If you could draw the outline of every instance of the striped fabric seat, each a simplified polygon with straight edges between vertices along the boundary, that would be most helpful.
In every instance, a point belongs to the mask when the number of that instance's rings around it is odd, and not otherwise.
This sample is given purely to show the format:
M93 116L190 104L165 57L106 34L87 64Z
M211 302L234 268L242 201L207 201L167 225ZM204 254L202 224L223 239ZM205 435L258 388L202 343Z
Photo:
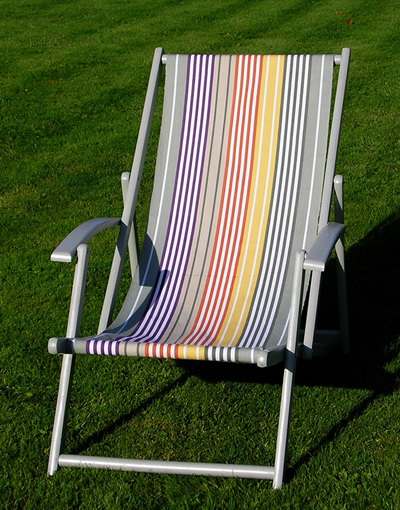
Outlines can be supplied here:
M333 55L246 56L167 55L163 118L148 227L138 266L131 288L120 313L112 325L99 336L71 340L71 351L77 353L178 358L257 363L260 355L268 357L268 365L282 360L288 326L295 251L308 250L316 236L327 148L326 143L330 116Z

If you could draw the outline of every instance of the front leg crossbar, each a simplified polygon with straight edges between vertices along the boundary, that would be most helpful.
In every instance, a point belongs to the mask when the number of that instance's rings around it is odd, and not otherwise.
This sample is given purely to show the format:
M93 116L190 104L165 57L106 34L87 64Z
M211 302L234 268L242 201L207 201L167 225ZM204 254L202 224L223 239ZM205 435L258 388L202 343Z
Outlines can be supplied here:
M242 478L265 479L273 480L274 476L274 467L261 466L209 463L147 460L127 459L63 454L59 458L59 465L63 467L78 467L82 468L87 467L113 470L171 474L194 475Z

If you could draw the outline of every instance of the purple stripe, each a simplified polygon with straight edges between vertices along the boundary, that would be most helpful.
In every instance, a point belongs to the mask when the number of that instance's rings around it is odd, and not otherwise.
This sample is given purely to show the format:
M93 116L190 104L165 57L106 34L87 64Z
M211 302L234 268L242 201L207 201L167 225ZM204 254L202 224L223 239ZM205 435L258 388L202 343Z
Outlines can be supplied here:
M196 194L195 189L195 182L201 180L203 167L201 162L199 175L194 175L193 179L187 181L186 188L184 192L183 202L189 204L189 213L193 209L197 211L197 207L199 190L199 186ZM180 237L184 234L186 238L189 234L190 222L190 214L185 214L179 223L175 225L174 233L172 234L174 238ZM210 105L205 105L204 101L206 93L206 88L204 88L203 95L203 109L199 115L199 107L200 101L196 101L195 112L190 116L196 120L194 130L195 130L197 124L203 125L204 119L208 112L204 112ZM199 168L199 158L202 160L199 146L196 153L194 151L194 144L192 142L188 165L185 161L184 167L189 166L190 169L195 169ZM185 261L181 259L181 261L175 259L178 271L180 270L181 266L185 264ZM203 65L201 60L199 74L201 75ZM169 258L174 257L174 254L169 253ZM178 197L179 202L182 202L182 198ZM190 240L193 235L192 228ZM193 167L193 159L196 161ZM196 122L199 117L200 122ZM187 217L189 221L185 221ZM187 226L183 226L185 222ZM194 222L195 218L191 220ZM178 229L178 235L176 232Z
M188 64L186 80L185 103L184 113L182 123L180 146L177 167L178 171L175 178L173 197L173 203L179 195L178 201L183 193L182 188L185 179L179 179L182 172L183 162L183 153L187 156L189 148L189 137L186 138L185 151L183 151L185 128L188 116L189 118L189 126L192 115L194 96L194 87L192 87L190 99L189 98L189 92L190 74L192 67L195 68L195 62L191 62L196 58L193 56L188 56ZM173 238L176 234L176 225L173 224L173 210L171 210L167 229L166 240L171 236L171 230L174 229ZM165 260L165 247L160 262L160 267L163 267Z
M172 276L163 289L165 300L162 304L162 311L153 310L145 316L132 333L130 337L135 340L139 340L148 336L147 341L154 340L154 334L140 334L134 338L136 332L161 318L162 328L157 330L157 337L162 336L166 329L176 307L183 284L183 279L178 276L186 269L193 237L199 199L200 185L203 172L203 166L207 135L211 99L212 81L214 66L214 57L203 56L198 58L200 63L196 63L196 57L189 55L187 75L186 93L179 156L173 196L173 203L184 204L183 214L177 209L175 214L172 210L169 220L166 239L172 239L174 244L184 235L187 240L182 251L176 253L176 246L172 253L166 253L166 245L159 265L162 269L172 257L172 264L170 268ZM210 75L209 86L204 88L202 92L202 108L200 112L200 89L194 97L194 85L189 98L189 81L191 69L198 70L200 77L204 65L208 67L209 58L212 58L210 74L206 72L204 78L205 85ZM201 130L203 137L199 140L204 142L202 151L199 143L196 152L193 151L196 139L193 133L198 125L205 125L205 129ZM183 148L186 121L188 124L188 133L184 152ZM188 164L191 171L188 179L184 180L184 172ZM154 296L150 305L153 308L159 296ZM209 102L205 104L206 93L209 92ZM197 170L196 174L192 174L192 170ZM196 181L198 184L196 192L195 189ZM166 320L168 315L170 316L168 322ZM166 297L169 292L170 297ZM171 294L176 294L174 298Z
M189 221L186 222L185 233L186 245L184 249L185 253L180 253L180 258L176 260L176 272L178 275L186 270L189 258L190 250L194 234L194 227L196 223L196 219L199 199L200 186L203 173L203 167L205 148L204 142L202 152L200 149L200 144L198 144L197 151L195 155L195 165L194 169L198 169L198 177L193 180L198 180L197 193L193 185L189 202L186 195L184 198L184 203L189 203L189 210L194 210L191 220L189 214ZM196 119L200 118L200 126L206 125L201 141L205 141L207 138L209 115L211 99L211 93L209 96L209 103L205 104L206 93L212 91L212 81L214 66L214 57L212 57L211 66L211 78L209 88L204 87L203 92L201 113L199 114L199 100L196 104L196 110L194 114L196 121L195 125L199 124ZM179 298L183 283L183 278L180 278L180 282L172 278L170 285L174 284L172 288L172 293L178 292L174 298L171 296L168 300L162 316L162 324L165 320L168 313L171 319ZM158 333L158 337L162 336L167 328L169 320ZM208 57L201 57L200 77L204 59L206 61L205 65L208 64ZM190 168L193 169L193 150L190 157ZM182 235L183 224L181 226L179 234ZM208 78L208 73L205 74L205 83Z
M183 161L179 161L178 166L179 173L175 178L182 181L182 188L186 179L180 179L180 175L182 175L185 168L196 169L197 167L193 167L194 149L194 140L193 132L195 132L199 117L202 125L203 114L199 115L199 106L200 100L199 96L194 97L194 91L195 87L193 87L190 101L189 116L189 124L191 127L189 130L186 143L185 158ZM196 180L196 175L191 174L186 181L185 188L181 190L179 196L176 192L174 195L179 203L189 204L189 207L184 209L184 214L173 223L173 229L168 228L167 238L172 237L172 239L178 238L182 235L185 221L186 217L191 215L185 214L185 209L191 211L195 196L194 183ZM167 258L164 252L160 264L160 268L167 264L172 257L172 262L178 263L174 253L170 252ZM204 57L198 57L201 63L197 66L195 61L192 66L199 69L198 73L200 77L203 66L203 61ZM185 231L186 235L189 229L187 225ZM195 60L196 57L192 56L188 58ZM194 160L198 162L198 156ZM171 214L170 222L173 219ZM204 112L204 104L202 113Z
M199 181L197 187L197 192L195 189L195 185L193 185L190 193L190 200L188 200L186 192L184 199L184 203L190 203L189 212L193 208L196 214L188 215L188 221L186 221L186 226L183 225L184 221L180 224L179 233L180 237L184 228L184 238L188 240L184 249L184 253L180 253L180 257L176 262L176 271L178 275L186 270L189 258L190 250L194 234L194 227L196 223L196 219L199 199L200 185L203 173L203 166L205 147L205 143L201 152L200 142L197 148L197 152L191 151L189 168L193 169L193 157L195 161L194 169L199 169L199 173L198 178L193 179ZM195 115L196 120L200 116L200 126L206 125L207 129L203 135L205 141L207 137L210 102L205 105L205 101L207 90L204 86L202 102L203 108L199 115L199 101L197 102ZM173 311L175 310L183 283L183 278L180 278L180 283L171 279L171 285L175 283L172 289L173 294L175 290L179 290L175 298L170 297L167 303L162 319L164 321L168 312L172 316ZM161 337L167 327L167 323L161 331ZM213 66L212 64L211 77L213 74ZM199 73L202 68L202 61ZM205 78L207 81L207 74Z
M182 126L180 138L179 149L177 164L177 168L179 169L181 164L184 142L184 135L185 131L184 129L188 113L188 102L192 106L194 93L192 89L192 94L189 101L189 87L191 67L193 57L189 55L188 58L188 63L186 73L186 84L184 108L182 122ZM152 313L148 314L148 310L158 301L158 291L152 298L143 317L138 323L129 336L132 340L139 328L146 326L151 318ZM177 173L175 178L172 204L173 204L178 193L179 189L179 174ZM172 219L173 215L171 212L168 222L166 240L169 237L172 226ZM156 291L160 283L160 272L159 270L155 284ZM160 268L165 258L164 251L159 264ZM140 336L136 339L139 340ZM188 141L186 145L187 148Z

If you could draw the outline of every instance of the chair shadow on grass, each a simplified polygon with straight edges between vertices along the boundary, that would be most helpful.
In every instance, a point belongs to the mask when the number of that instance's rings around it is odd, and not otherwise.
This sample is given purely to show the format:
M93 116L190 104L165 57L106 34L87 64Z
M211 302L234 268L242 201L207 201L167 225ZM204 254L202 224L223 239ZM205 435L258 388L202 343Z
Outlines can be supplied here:
M399 261L400 215L400 210L384 221L357 244L347 251L346 260L350 326L351 353L348 357L321 358L310 361L300 360L297 366L295 386L319 386L370 390L370 394L351 409L347 416L337 422L325 436L299 459L296 464L287 470L287 481L293 478L298 469L330 442L350 423L360 417L377 398L392 394L398 386L398 373L385 372L385 367L397 354L396 345L400 332L400 266ZM154 402L185 383L192 375L212 384L220 381L243 382L278 385L282 384L282 364L263 370L253 366L211 362L177 361L186 371L183 375L157 392L144 402L83 441L70 453L80 453L92 445L99 442L149 407ZM319 327L335 328L337 313L336 307L335 265L333 260L328 266L323 281L319 318Z
M103 439L112 434L121 427L122 427L151 406L154 401L161 399L170 392L179 387L185 384L190 374L184 374L176 380L170 383L155 393L149 398L128 412L123 414L103 428L91 435L81 442L69 452L74 455L79 455L93 445L101 443Z
M288 472L289 480L298 469L317 453L325 445L333 441L340 432L365 412L374 401L383 396L392 394L399 386L399 371L391 372L386 370L387 364L394 360L398 354L400 329L400 269L399 258L400 236L400 211L397 211L381 223L356 245L348 250L346 260L347 269L351 351L350 356L333 360L328 359L313 364L311 370L305 369L305 364L299 364L296 384L353 388L370 390L370 394L351 409L347 416L334 425L325 437L302 456ZM329 296L326 290L322 294L322 309L329 310ZM328 283L332 278L332 266L328 271Z
M351 354L344 357L340 355L328 358L316 358L311 361L300 360L297 366L295 386L344 388L369 390L370 394L354 406L344 418L337 422L321 440L301 456L293 466L287 469L286 481L290 481L301 466L314 456L327 444L333 441L341 431L363 414L374 401L383 396L392 394L399 387L399 372L391 373L384 368L398 355L400 328L400 211L397 211L380 224L358 243L346 251L346 258L351 350ZM226 379L237 381L282 384L282 366L278 365L265 370L252 370L252 366L226 365L220 370L206 373L199 362L194 369L199 376L211 381ZM319 328L337 328L336 284L335 279L335 261L330 261L323 279L318 321Z

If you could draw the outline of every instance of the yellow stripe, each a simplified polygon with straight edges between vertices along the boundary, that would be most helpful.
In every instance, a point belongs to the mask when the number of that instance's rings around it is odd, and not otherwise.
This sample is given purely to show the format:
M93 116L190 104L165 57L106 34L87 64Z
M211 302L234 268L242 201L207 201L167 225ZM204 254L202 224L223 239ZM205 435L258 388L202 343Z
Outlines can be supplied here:
M180 344L178 347L178 358L180 359L199 360L204 360L205 358L205 350L204 346L200 346L184 345Z
M272 191L278 136L280 107L282 91L284 64L284 57L272 56L263 58L261 84L254 155L252 180L242 248L232 294L227 313L215 345L228 346L234 346L240 337L247 318L255 289L263 251L264 236L266 231Z

